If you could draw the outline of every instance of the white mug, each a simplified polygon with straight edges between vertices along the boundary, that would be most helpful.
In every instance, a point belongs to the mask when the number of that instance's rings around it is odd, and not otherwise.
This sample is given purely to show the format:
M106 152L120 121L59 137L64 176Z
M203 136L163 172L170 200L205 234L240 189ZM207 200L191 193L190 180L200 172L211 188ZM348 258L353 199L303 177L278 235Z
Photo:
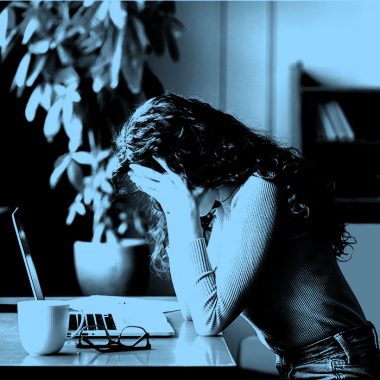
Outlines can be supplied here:
M62 348L67 338L71 339L76 336L83 326L85 318L83 312L78 310L73 310L67 302L54 300L32 300L28 301L21 301L17 303L18 315L19 336L23 347L27 353L34 355L44 355L56 353ZM69 314L70 311L77 311L81 316L81 321L77 330L68 336Z

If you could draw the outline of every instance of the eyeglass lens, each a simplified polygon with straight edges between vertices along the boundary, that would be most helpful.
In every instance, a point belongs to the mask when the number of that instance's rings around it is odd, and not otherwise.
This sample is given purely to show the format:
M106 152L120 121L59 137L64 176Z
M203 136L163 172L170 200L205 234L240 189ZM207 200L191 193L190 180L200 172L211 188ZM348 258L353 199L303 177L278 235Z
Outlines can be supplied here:
M93 348L103 352L115 350L118 351L125 349L150 349L149 334L142 327L136 326L126 326L121 332L118 337L111 337L107 329L102 326L93 325L84 327L81 332L79 342L77 345L78 348Z

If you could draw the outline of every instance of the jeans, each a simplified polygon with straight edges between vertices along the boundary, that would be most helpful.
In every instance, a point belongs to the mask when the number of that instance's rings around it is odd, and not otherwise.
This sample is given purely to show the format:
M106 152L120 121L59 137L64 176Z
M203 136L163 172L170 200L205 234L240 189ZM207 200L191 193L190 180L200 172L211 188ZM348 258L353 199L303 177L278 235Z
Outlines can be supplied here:
M276 366L282 380L295 379L321 379L325 380L338 379L380 379L380 354L376 330L369 321L367 325L347 330L307 346L295 349L285 350L273 348L276 354Z

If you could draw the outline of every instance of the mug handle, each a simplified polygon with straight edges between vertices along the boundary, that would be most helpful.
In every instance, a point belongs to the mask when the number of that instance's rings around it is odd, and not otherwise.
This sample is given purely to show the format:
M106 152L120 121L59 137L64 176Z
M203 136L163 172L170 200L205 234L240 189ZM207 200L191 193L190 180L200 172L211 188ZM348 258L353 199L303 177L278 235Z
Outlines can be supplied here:
M83 311L84 310L75 309L71 308L70 307L69 312L75 312L80 314L81 316L81 321L78 327L75 331L70 333L70 334L71 335L67 334L67 340L69 340L75 338L80 331L83 327L85 320L85 315Z

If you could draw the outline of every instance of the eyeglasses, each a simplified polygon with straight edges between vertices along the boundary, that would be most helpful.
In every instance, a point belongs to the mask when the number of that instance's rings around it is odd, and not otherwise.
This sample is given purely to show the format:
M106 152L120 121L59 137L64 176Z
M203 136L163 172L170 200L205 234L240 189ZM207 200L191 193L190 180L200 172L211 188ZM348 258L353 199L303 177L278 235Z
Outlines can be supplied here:
M123 328L119 335L116 339L112 339L107 329L104 326L93 325L89 326L85 326L81 331L79 337L79 341L76 346L77 348L86 349L94 349L102 353L111 352L131 351L142 350L147 350L151 349L151 345L149 341L149 334L143 327L130 325ZM95 336L94 332L99 330L104 331L104 337Z

